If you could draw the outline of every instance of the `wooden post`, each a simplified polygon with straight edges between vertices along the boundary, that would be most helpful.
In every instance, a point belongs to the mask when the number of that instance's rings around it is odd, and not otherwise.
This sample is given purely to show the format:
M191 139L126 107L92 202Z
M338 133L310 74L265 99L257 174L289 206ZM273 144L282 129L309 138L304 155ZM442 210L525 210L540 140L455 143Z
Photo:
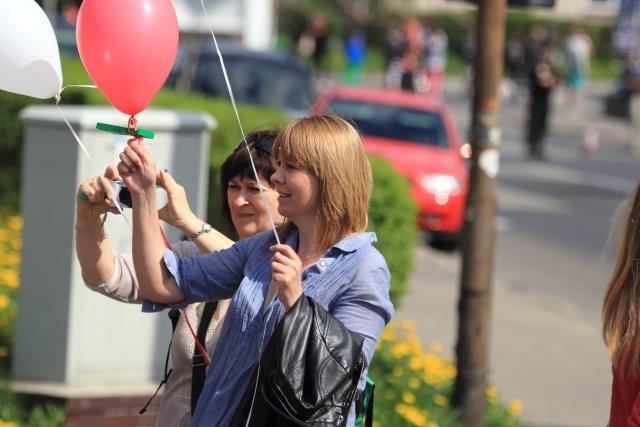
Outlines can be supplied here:
M500 141L499 114L500 103L499 88L502 75L506 0L478 0L476 28L477 54L474 67L475 73L472 121L469 138L472 148L469 190L467 200L462 251L463 255L460 288L458 338L456 349L457 359L457 375L453 398L453 405L461 411L462 419L472 426L484 426L486 398L486 384L489 355L492 286L495 245L495 219L496 213L495 184L499 163L499 145Z

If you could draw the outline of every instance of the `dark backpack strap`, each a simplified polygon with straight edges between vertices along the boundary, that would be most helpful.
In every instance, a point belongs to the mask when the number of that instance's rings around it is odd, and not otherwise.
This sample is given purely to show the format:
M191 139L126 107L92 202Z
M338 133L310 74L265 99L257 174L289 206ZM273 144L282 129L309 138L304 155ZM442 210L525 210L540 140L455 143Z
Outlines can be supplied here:
M142 414L146 412L147 408L151 402L155 397L161 388L167 381L172 372L172 369L168 369L168 365L171 351L171 344L173 337L178 321L180 314L179 310L171 309L168 314L169 317L172 323L172 338L171 338L165 362L165 375L155 392L144 407L139 411L139 414Z
M191 414L193 415L205 382L206 376L206 364L202 355L197 345L195 345L192 362L192 377L191 400ZM197 339L205 349L205 342L208 328L214 313L217 308L217 301L206 302L198 328Z
M374 396L375 386L375 385L372 381L371 384L371 392L369 400L367 406L367 410L365 418L365 427L372 427L373 423Z
M365 421L365 427L372 427L373 417L374 396L375 384L371 378L367 377L366 380L365 388L355 403L356 407L356 416L357 418L355 424L356 427L360 426L363 420Z

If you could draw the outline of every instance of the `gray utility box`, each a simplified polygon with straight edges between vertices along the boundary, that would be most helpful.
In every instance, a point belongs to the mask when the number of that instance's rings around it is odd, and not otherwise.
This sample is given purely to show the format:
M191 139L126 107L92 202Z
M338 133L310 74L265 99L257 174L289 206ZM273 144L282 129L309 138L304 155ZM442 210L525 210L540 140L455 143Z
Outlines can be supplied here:
M22 393L62 397L118 396L153 393L164 373L164 366L171 335L171 323L166 312L153 314L141 313L141 305L120 303L88 290L83 282L80 267L75 254L75 214L77 189L84 180L103 173L108 165L119 163L118 156L129 138L95 129L97 122L126 126L129 117L109 107L69 106L61 108L62 113L54 106L29 106L19 114L25 124L21 212L24 220L21 274L13 356L13 390ZM217 124L211 115L164 110L148 109L136 117L140 127L155 132L155 139L145 139L145 145L155 160L158 169L166 168L185 189L192 210L201 218L206 218L209 166L210 132ZM131 253L131 229L121 216L110 214L106 223L110 243L118 253ZM169 242L175 242L184 238L181 232L163 224ZM90 155L91 159L82 151L63 118L69 121ZM164 191L159 189L159 208L167 201ZM125 213L131 222L129 209Z

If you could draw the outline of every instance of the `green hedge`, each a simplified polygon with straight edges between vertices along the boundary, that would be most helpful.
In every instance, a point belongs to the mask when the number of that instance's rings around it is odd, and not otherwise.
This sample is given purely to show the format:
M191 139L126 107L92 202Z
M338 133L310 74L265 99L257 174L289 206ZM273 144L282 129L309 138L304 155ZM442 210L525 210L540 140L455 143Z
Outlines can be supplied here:
M409 276L413 267L413 255L415 246L418 240L418 231L415 225L418 212L417 204L410 195L410 184L407 179L396 172L388 161L376 156L369 156L374 181L374 185L369 212L369 230L374 231L378 239L376 246L384 256L391 272L391 298L397 310L400 306L403 296L407 291Z

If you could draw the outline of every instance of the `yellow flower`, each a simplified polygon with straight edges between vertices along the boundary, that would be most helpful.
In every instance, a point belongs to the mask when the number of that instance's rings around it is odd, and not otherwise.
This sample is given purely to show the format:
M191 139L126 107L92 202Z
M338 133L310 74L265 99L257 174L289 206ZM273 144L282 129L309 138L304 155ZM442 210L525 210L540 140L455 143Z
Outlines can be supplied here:
M12 266L16 266L20 263L21 257L20 258L20 253L16 251L17 252L11 252L6 254L3 261L7 264L6 265Z
M392 324L388 324L383 330L380 339L379 344L383 342L390 342L395 340L395 330Z
M13 288L18 288L19 282L18 273L14 270L5 270L0 271L0 284L3 284L8 287Z
M397 404L396 407L396 412L413 424L420 427L426 426L428 419L428 414L424 411L422 411L415 407L403 404Z
M438 424L434 422L429 422L426 427L438 427Z
M523 403L518 399L513 399L515 400L512 400L508 408L508 412L513 416L517 415L522 411L523 407Z
M13 216L8 218L8 228L15 231L19 231L22 230L23 226L23 221L21 217L19 216Z
M411 378L408 382L409 387L415 389L419 387L421 383L419 379L415 378Z
M406 342L398 342L394 344L393 344L391 348L391 352L394 358L399 359L406 356L410 355L411 351L411 349L408 343Z
M415 395L411 394L413 393L406 392L404 394L403 392L402 399L403 401L408 404L411 404L415 403L416 399Z
M443 347L442 343L438 342L433 342L430 347L431 351L437 354L438 354L442 353L443 349Z
M435 403L440 406L448 406L449 404L449 399L446 397L442 395L439 395L434 398L434 403Z
M0 310L3 309L7 308L9 306L10 302L9 298L5 295L0 295Z
M422 359L418 357L412 357L410 361L409 362L409 368L414 371L418 371L422 368L423 364L422 363Z
M17 237L11 240L11 245L13 250L18 251L22 248L22 241L21 237Z
M492 386L487 386L486 390L486 394L488 402L491 404L497 404L498 402L499 395L497 387L490 385Z
M425 354L423 358L423 365L424 367L422 377L425 382L430 385L441 385L455 377L456 373L456 367L446 358L430 354Z

